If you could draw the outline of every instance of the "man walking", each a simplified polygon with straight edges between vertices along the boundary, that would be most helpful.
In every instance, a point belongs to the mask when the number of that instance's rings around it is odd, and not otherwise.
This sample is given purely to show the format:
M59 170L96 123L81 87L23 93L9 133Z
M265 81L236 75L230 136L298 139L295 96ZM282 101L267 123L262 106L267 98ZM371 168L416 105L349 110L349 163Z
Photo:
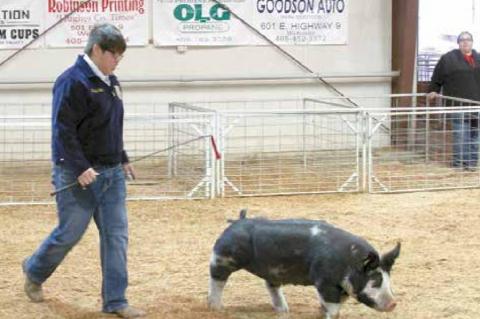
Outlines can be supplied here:
M53 184L57 190L76 181L78 185L57 193L56 197L58 225L33 254L24 260L22 265L25 276L25 292L32 301L39 302L43 301L42 285L52 274L67 254L81 238L86 230L92 217L99 231L102 275L102 286L103 312L116 314L123 318L133 318L143 316L144 312L129 306L125 294L128 283L127 272L127 260L128 226L125 200L126 196L125 175L134 175L134 171L123 148L123 112L122 91L119 83L113 72L122 58L126 45L124 37L116 27L110 24L95 25L89 36L84 55L80 55L73 66L69 68L58 77L53 88L52 129Z

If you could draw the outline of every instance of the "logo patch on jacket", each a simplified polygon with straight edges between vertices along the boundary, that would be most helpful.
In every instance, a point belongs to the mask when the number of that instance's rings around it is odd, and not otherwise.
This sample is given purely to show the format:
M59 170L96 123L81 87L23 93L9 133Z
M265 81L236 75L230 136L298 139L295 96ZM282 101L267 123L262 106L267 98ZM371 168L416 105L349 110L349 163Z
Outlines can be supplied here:
M122 90L120 86L118 85L114 85L115 92L117 97L121 100L122 100Z
M92 88L91 91L93 93L103 93L104 91L104 89L102 88Z

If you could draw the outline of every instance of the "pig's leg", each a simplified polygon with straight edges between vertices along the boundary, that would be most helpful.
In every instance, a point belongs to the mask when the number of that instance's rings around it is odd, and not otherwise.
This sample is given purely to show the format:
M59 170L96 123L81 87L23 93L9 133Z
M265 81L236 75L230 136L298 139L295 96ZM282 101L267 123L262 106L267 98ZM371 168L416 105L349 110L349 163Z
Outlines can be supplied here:
M207 299L208 303L208 307L213 310L220 310L222 307L222 297L223 291L229 276L233 272L237 270L236 264L233 258L229 257L220 256L214 253L212 255L210 263L210 274L208 295Z
M335 319L339 318L339 315L342 297L342 291L338 287L327 285L316 285L317 291L319 298L321 306L321 310L324 319Z
M266 281L265 283L272 300L273 307L276 312L281 313L288 312L288 305L282 291L280 286L276 286Z
M222 304L222 298L223 290L225 286L226 282L226 280L219 280L215 279L211 276L210 275L209 284L208 296L207 299L208 303L208 307L213 310L218 310L222 309L223 305Z

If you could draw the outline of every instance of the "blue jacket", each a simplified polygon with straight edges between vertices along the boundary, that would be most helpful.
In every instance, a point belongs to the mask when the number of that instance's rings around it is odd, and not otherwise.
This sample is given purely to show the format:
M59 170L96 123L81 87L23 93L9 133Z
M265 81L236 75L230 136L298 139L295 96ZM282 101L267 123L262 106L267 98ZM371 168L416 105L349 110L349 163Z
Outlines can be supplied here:
M112 165L128 162L128 157L123 148L123 118L124 112L120 86L116 76L110 75L111 86L110 87L94 74L90 67L80 55L75 64L60 75L55 82L53 89L52 128L52 161L57 164L63 164L74 171L77 177L88 168L98 165Z

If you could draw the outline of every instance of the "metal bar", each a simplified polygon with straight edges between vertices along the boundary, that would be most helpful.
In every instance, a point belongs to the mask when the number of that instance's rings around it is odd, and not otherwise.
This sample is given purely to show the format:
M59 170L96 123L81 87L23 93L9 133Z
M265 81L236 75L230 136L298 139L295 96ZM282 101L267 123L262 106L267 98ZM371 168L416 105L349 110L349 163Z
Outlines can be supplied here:
M200 112L212 113L215 112L214 110L206 108L201 107L187 103L173 102L170 103L173 107L178 108Z
M303 113L302 124L302 143L303 163L303 167L306 168L307 166L306 143L307 143L306 138L307 130L306 126L307 118L305 113ZM302 109L305 110L306 106L306 99L303 99L302 102Z
M387 117L386 115L384 116L383 116L381 120L377 120L375 119L377 122L377 123L373 128L370 134L370 137L372 137L378 129L379 128L383 125L383 123ZM371 118L373 119L375 118Z
M167 140L167 144L169 148L167 156L168 160L167 169L167 174L169 178L170 178L175 175L175 151L173 147L174 143L174 137L175 125L174 121L168 123L167 131L168 133ZM169 117L173 120L174 118L175 109L176 105L173 103L169 103L168 107L169 109Z
M358 180L358 175L355 173L354 173L347 179L348 180L344 182L338 190L341 192L343 192L346 187L348 187L349 184L353 182L351 181Z
M365 113L365 119L367 124L366 126L365 141L366 147L366 151L364 155L364 166L365 178L369 181L366 183L368 188L368 192L371 192L372 188L372 183L371 174L373 173L373 169L372 164L373 166L372 155L372 141L371 141L373 133L371 127L372 129L372 120L368 113Z
M371 178L372 180L372 181L376 182L384 192L388 192L389 190L389 188L385 185L374 175L373 174Z
M425 120L425 160L428 164L429 161L430 151L430 112L427 111Z
M162 77L140 78L132 78L128 77L122 78L122 84L133 83L177 83L181 84L199 82L233 82L256 81L271 81L294 80L316 80L320 77L324 78L341 79L370 78L392 78L400 76L400 71L388 71L384 72L345 73L327 73L323 74L319 73L305 74L294 74L266 75L249 76L207 77ZM49 84L54 84L54 79L38 79L34 80L24 79L13 79L0 79L0 85L24 85Z
M350 105L346 105L338 103L324 101L324 100L309 98L304 98L303 101L306 102L311 102L319 104L323 104L328 105L335 106L352 109L357 108ZM306 108L307 107L304 107L304 111Z
M342 116L340 116L341 120L356 134L360 134L359 133L355 127L347 120Z
M357 175L356 188L357 191L360 191L360 187L361 183L360 179L361 177L361 161L360 157L362 153L362 150L363 144L362 144L364 124L362 120L362 113L359 113L355 115L356 121L355 120L357 134L355 134L355 145L356 167L356 171Z
M240 195L243 195L239 188L236 187L228 178L229 177L224 176L223 183L229 186L236 192Z

